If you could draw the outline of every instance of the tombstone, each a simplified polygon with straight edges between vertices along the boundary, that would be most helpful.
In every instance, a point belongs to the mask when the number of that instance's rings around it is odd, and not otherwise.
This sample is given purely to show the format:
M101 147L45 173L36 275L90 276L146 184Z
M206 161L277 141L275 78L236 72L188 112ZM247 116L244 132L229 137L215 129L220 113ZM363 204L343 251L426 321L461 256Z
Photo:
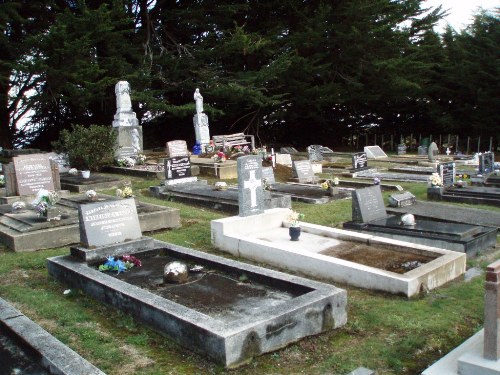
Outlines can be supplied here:
M280 153L285 154L297 154L298 152L294 147L290 146L285 146L287 147L281 147L280 149Z
M309 160L312 162L321 161L323 160L323 157L321 151L322 146L320 145L311 145L307 147L307 151L309 156Z
M181 156L166 158L164 162L165 178L164 184L167 185L177 184L197 181L197 177L191 175L191 168L190 157L187 155Z
M352 157L352 171L359 171L364 170L368 168L367 157L366 153L362 152L363 153L355 153Z
M385 218L387 215L380 187L378 185L352 191L352 221L356 223L366 223L375 220Z
M404 155L406 154L406 150L407 148L405 144L398 144L397 149L397 154L400 155Z
M271 184L275 184L276 182L274 174L273 169L272 167L263 167L262 170L262 178L265 183L269 185Z
M479 154L478 161L478 173L481 174L485 174L490 173L494 171L494 153L492 152L487 152Z
M175 141L171 141L167 142L166 147L166 153L168 157L174 157L190 155L188 150L186 141L182 140L173 140Z
M387 158L387 154L378 146L365 146L364 149L364 153L366 153L368 159Z
M210 137L208 116L204 113L203 108L203 98L200 93L198 87L194 94L194 98L196 106L196 113L193 118L193 123L195 131L196 143L198 143L201 147L202 152L206 152L206 148L210 143Z
M136 116L135 112L132 111L132 106L130 96L130 86L128 82L124 81L119 81L115 86L117 111L112 124L117 137L116 142L115 158L118 159L126 157L133 157L143 152L143 136L142 129Z
M428 148L428 154L427 152L428 158L428 160L431 162L435 162L439 153L439 150L435 142L432 142Z
M49 159L54 161L57 163L59 170L60 173L65 173L69 171L70 167L70 166L67 153L61 153L60 153L51 152L46 154L49 158Z
M290 153L278 153L276 154L275 155L275 160L276 164L284 165L290 167L293 165L292 160Z
M35 195L41 189L45 189L51 191L60 190L59 171L57 164L53 161L52 162L46 154L32 154L28 155L21 155L13 158L14 161L5 166L6 192L6 196L16 196Z
M389 205L392 207L404 207L412 205L416 202L416 197L410 192L403 192L405 193L392 194L389 198Z
M100 202L85 204L80 205L78 209L80 230L80 241L87 248L104 246L141 238L142 234L137 213L135 202L133 198L119 200Z
M455 183L455 178L456 172L455 165L454 161L449 163L443 163L439 164L437 173L438 172L441 178L444 187L449 187L454 185Z
M426 146L419 146L417 151L418 155L428 155L428 147Z
M315 176L310 160L302 160L300 161L293 161L293 169L294 175L300 183L315 183L319 177Z
M239 216L248 216L264 213L264 199L262 179L262 159L258 156L245 156L237 159L238 179L238 194Z

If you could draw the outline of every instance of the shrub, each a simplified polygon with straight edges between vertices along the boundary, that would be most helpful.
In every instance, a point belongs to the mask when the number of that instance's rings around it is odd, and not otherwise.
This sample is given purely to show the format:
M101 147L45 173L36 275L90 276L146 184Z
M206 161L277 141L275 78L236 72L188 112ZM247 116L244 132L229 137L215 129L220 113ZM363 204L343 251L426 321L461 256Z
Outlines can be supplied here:
M83 170L99 171L103 166L113 164L116 135L112 130L112 128L104 126L92 125L88 128L82 125L73 125L71 132L66 129L62 131L58 140L52 143L54 149L58 152L64 152L68 154L69 164L73 167Z

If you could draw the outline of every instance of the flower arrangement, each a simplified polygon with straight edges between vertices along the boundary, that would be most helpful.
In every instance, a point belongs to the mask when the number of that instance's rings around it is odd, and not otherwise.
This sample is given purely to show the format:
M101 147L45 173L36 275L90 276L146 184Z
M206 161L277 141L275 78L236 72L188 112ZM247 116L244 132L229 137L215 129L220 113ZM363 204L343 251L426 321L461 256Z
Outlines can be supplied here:
M219 151L212 157L215 162L222 162L226 161L226 156L223 151Z
M439 174L435 172L429 178L430 185L433 187L441 187L443 184L442 180Z
M12 211L15 212L19 212L23 211L26 207L26 206L25 202L21 201L16 201L12 203Z
M328 179L321 183L321 187L324 189L327 189L331 187L335 187L339 185L339 181L338 177L334 177L333 179Z
M55 191L49 191L44 189L40 189L37 194L36 198L32 201L32 205L36 212L37 212L38 216L42 216L46 214L49 208L56 204L60 199L58 195Z
M131 168L135 166L136 162L133 158L129 157L125 157L117 160L116 162L119 167L124 167Z
M5 185L5 179L4 175L0 175L0 187L6 186Z
M136 164L139 165L144 165L146 161L147 157L143 154L138 154L136 157Z
M73 175L71 176L76 176L78 174L78 170L75 168L71 168L70 170L69 168L68 174Z
M129 186L127 186L122 189L116 189L116 191L115 193L117 197L122 198L126 198L133 197L133 191L131 187Z
M381 182L380 178L376 177L373 179L373 184L376 185L380 185L380 181Z
M86 195L87 199L92 200L94 200L96 198L97 194L94 190L88 190L87 192L86 190Z
M295 227L299 227L300 225L300 220L304 218L305 216L305 215L296 211L292 210L291 210L287 218L287 220L290 224L290 226Z
M143 266L142 265L141 261L135 257L131 255L123 255L121 260L113 257L109 256L104 264L99 266L99 271L117 271L118 274L131 268L135 266L139 267Z

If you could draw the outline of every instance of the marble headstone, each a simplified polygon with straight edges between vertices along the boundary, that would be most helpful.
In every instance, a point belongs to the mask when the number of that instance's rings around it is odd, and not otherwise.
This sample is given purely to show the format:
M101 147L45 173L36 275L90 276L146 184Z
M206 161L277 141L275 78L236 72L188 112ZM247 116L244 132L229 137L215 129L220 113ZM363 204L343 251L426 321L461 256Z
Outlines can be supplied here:
M449 163L441 163L438 167L438 172L442 180L444 188L445 187L453 186L455 182L455 178L456 172L455 167L455 163L451 162Z
M166 153L168 157L174 157L190 155L188 150L186 141L182 140L173 140L175 141L171 141L167 142L166 147Z
M299 152L292 146L287 146L285 147L281 147L280 149L280 153L285 154L295 154Z
M80 240L83 245L88 248L95 246L104 246L141 238L142 234L136 208L134 198L122 199L123 200L99 202L79 205Z
M115 86L116 102L117 110L115 116L114 115L113 127L128 126L138 126L139 124L136 114L132 111L132 107L130 95L131 90L128 81L119 81Z
M276 182L273 169L272 167L263 167L262 170L262 179L268 184L272 184L276 183Z
M433 142L429 145L428 150L428 160L431 162L435 162L439 153L439 150L436 143L434 142Z
M321 151L322 146L320 145L311 145L307 147L307 151L309 156L309 160L312 162L321 161L323 160L323 157Z
M385 158L387 158L387 154L378 146L365 146L364 148L364 152L367 155L368 159Z
M368 187L352 191L352 221L358 223L365 223L387 217L387 215L381 190L379 185Z
M262 160L259 156L255 156L244 156L237 159L238 183L238 192L239 216L249 216L264 213L264 194L262 180Z
M50 159L46 154L31 154L29 155L21 155L13 158L13 161L17 186L17 194L22 196L27 195L37 194L38 190L43 189L51 191L55 190ZM9 178L9 174L6 174L6 178Z
M311 162L308 160L302 160L300 161L294 161L293 164L293 171L296 178L298 178L299 182L302 183L310 183L314 181L315 179L315 175L312 168Z
M276 164L284 165L290 167L292 167L292 159L290 153L278 153L276 154L275 155L275 160Z

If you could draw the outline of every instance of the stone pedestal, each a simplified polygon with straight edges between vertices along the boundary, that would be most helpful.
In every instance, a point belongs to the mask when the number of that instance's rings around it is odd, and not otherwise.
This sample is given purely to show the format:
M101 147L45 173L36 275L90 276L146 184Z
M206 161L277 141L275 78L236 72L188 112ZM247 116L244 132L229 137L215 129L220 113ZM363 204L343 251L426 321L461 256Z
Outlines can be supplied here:
M121 126L114 129L117 135L116 142L117 147L115 151L115 159L126 157L130 157L135 156L143 151L143 139L142 126Z
M202 152L206 152L206 146L210 144L210 136L209 129L208 116L204 113L202 113L193 115L193 123L195 132L196 142L200 144L202 148Z

